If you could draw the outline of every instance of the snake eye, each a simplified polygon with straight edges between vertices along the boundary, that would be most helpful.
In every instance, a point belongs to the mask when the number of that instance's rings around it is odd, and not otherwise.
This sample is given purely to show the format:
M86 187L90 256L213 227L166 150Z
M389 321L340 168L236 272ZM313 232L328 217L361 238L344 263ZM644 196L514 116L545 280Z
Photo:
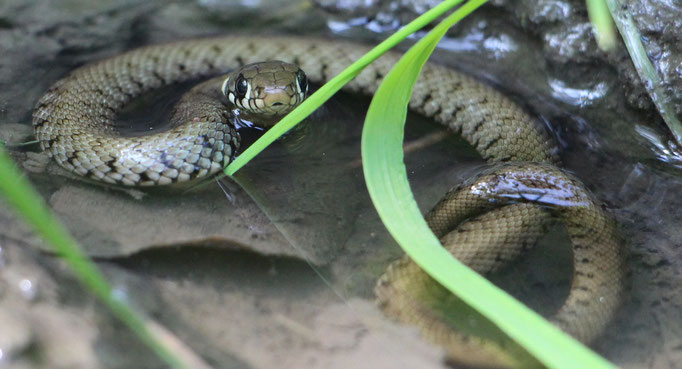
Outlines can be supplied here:
M299 69L297 73L297 82L299 86L301 92L306 93L308 89L308 83L306 75L303 71L304 70Z
M242 74L240 74L237 79L235 85L235 92L239 99L243 99L246 95L248 88L248 83L247 81Z

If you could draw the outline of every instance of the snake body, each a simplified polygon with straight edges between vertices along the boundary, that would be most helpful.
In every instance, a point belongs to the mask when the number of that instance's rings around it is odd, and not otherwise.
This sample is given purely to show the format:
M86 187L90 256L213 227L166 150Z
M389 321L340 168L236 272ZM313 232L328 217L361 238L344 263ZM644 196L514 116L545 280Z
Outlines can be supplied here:
M613 222L596 204L578 181L549 165L558 163L557 148L545 129L516 104L497 91L467 76L435 63L426 63L416 84L409 105L412 110L431 118L460 134L489 162L517 162L528 163L502 167L502 172L485 176L466 188L451 192L428 217L431 227L446 244L459 244L465 247L448 247L455 255L483 273L492 269L521 252L513 244L528 245L533 243L553 213L566 221L574 245L575 273L569 297L555 319L559 326L587 343L598 335L621 300L625 272L622 246L615 235ZM128 102L148 91L179 82L215 75L258 61L278 59L299 65L313 83L324 83L369 50L366 45L322 39L286 37L247 37L237 36L191 40L141 48L79 68L50 88L36 106L33 122L41 147L52 155L60 165L78 174L110 183L126 185L159 185L194 179L215 173L231 161L239 145L239 136L215 92L206 92L201 107L188 114L179 109L179 124L166 131L142 137L123 137L115 130L114 118ZM377 285L377 295L380 305L387 314L405 322L417 323L426 337L446 346L450 354L466 362L470 352L465 341L410 296L420 296L424 301L443 294L435 283L410 261L402 260L391 266ZM344 87L348 91L371 95L401 55L390 51ZM534 194L551 192L563 205L552 211L525 198L512 199L518 191L493 184L503 182L500 178L517 176L524 189ZM475 219L471 217L491 208L490 204L507 205ZM450 230L464 221L457 232ZM509 362L492 360L492 364Z

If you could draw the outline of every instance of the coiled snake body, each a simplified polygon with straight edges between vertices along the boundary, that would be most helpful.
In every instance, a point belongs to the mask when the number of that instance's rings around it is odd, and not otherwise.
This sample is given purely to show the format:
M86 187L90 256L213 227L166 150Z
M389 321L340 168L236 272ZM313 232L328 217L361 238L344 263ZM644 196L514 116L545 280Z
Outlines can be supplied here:
M592 199L578 181L550 165L558 161L556 146L546 131L518 106L496 91L470 78L438 64L426 63L414 89L409 108L458 132L489 162L525 163L504 166L449 194L427 217L432 228L458 258L482 273L497 268L534 242L552 214L558 215L565 220L574 246L575 273L568 299L554 319L560 327L587 343L599 334L620 302L624 289L624 252L614 230L613 222ZM323 83L368 51L368 46L322 39L262 37L218 37L140 48L78 69L51 87L36 106L33 123L42 148L53 156L61 166L81 175L119 185L157 185L189 180L213 174L229 163L239 146L239 137L216 89L201 91L205 97L190 115L180 107L170 130L141 137L123 137L115 130L114 118L129 101L146 92L170 84L213 75L263 60L283 60L300 66L312 82ZM471 360L471 341L450 332L443 320L433 317L422 305L432 296L439 295L438 286L414 265L404 260L392 265L379 282L376 291L380 305L386 313L403 321L418 324L426 337L446 346L450 355L462 361L477 364L511 364L492 349L480 354L493 359ZM344 88L349 91L372 94L401 54L389 53L368 67ZM490 209L491 205L504 206L474 218ZM552 211L546 207L561 204ZM457 231L450 230L464 221Z

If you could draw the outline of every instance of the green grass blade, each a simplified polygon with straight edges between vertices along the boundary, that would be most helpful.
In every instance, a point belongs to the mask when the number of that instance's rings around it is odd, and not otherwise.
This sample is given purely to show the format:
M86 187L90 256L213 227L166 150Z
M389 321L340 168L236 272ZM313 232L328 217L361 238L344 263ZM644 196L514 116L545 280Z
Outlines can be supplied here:
M174 369L187 369L192 368L186 361L178 357L155 334L150 332L148 323L121 300L113 297L111 287L90 259L81 252L79 246L66 230L51 213L40 196L14 165L4 149L0 146L0 192L10 206L14 208L35 231L43 237L68 264L80 282L92 293L97 297L147 345L165 362Z
M645 88L675 139L678 145L682 145L682 124L675 114L675 110L671 103L669 98L666 93L661 78L653 65L649 59L643 44L641 35L631 15L627 9L619 0L605 0L609 10L623 39L630 56L641 80Z
M598 46L603 50L613 50L616 45L616 34L611 15L607 6L605 0L587 0L586 3L588 12L588 16L594 29L594 33Z
M362 136L362 153L364 173L369 193L382 220L389 231L409 256L429 274L470 306L478 311L545 365L551 368L614 368L614 366L565 334L519 302L456 260L442 247L425 222L414 199L408 182L402 154L403 130L407 108L412 88L424 63L446 30L466 15L485 2L485 0L473 0L468 2L447 18L407 52L386 77L373 98L366 118Z
M432 22L452 8L464 0L446 0L417 18L386 39L325 84L262 136L225 168L224 172L230 177L279 137L288 131L318 108L346 84L356 76L368 65L390 49L402 41L408 36Z

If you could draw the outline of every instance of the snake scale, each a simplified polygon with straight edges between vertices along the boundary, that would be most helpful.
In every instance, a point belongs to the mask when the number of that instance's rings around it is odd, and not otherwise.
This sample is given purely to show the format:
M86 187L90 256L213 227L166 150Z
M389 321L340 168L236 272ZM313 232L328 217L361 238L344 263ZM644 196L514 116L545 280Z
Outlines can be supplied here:
M409 104L410 109L431 118L463 136L490 163L506 163L450 191L426 218L430 226L451 253L481 274L497 269L534 244L554 216L564 221L573 245L574 273L570 292L565 303L551 320L584 343L599 335L622 300L625 289L625 253L613 220L606 214L578 180L554 167L558 162L557 147L545 129L515 103L492 88L446 67L430 62L424 66ZM61 166L75 173L112 184L137 186L169 184L207 176L217 172L231 161L239 147L240 140L234 126L226 116L218 91L206 92L197 116L184 116L182 107L176 109L183 124L175 124L168 130L138 137L123 137L116 130L114 119L127 103L146 92L175 83L212 76L249 64L265 60L281 60L299 65L313 83L324 83L369 50L367 45L313 38L230 36L177 42L145 47L81 67L53 85L39 101L34 112L33 124L42 149L51 154ZM418 325L424 336L443 346L455 361L484 366L506 366L515 364L501 348L478 342L451 330L445 319L434 314L429 303L447 295L442 288L405 257L391 266L376 285L377 299L384 313L401 321ZM371 65L343 88L347 91L371 95L401 54L390 52Z

